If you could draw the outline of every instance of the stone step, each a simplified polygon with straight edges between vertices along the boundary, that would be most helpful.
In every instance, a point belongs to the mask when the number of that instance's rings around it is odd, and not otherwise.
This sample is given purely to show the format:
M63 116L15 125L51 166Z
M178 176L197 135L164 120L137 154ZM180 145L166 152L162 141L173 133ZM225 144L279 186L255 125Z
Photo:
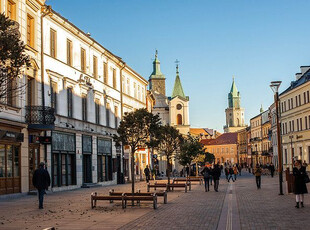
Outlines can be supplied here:
M83 188L88 188L99 187L103 186L101 184L93 183L85 183L80 187Z

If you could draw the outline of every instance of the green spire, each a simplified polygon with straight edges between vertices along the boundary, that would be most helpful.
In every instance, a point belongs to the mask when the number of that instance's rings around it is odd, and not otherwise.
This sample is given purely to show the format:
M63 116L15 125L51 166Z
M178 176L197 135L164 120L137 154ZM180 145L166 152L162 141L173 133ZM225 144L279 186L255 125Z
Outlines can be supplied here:
M179 96L185 98L186 98L186 97L183 90L181 82L179 75L178 65L177 63L176 70L176 76L173 90L172 97L173 98L177 96Z
M260 113L263 113L264 112L262 104L261 103Z
M240 93L238 91L236 86L234 77L233 76L233 80L230 92L228 95L228 100L229 108L240 108Z
M158 52L156 49L155 58L153 62L153 71L150 77L150 79L158 78L165 79L165 77L161 71L160 70L160 62L158 58Z

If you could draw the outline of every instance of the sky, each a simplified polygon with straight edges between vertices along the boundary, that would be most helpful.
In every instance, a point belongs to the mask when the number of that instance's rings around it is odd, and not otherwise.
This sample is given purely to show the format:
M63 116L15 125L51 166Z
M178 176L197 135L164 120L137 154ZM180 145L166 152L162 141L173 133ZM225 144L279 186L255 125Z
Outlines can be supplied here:
M245 110L245 118L248 125L251 118L259 114L261 103L265 111L273 101L273 94L269 86L270 81L278 80L282 81L280 92L285 90L295 78L295 73L300 72L300 66L310 65L310 41L309 18L310 0L304 0L191 0L53 0L47 0L46 4L51 5L53 9L85 32L90 32L92 37L113 53L121 58L144 78L148 79L152 71L152 64L156 48L162 71L166 77L166 93L169 97L172 93L175 77L175 60L179 59L179 70L184 92L190 97L190 123L192 127L212 128L221 132L225 123L225 110L229 104L227 98L231 87L233 75L241 97L241 105Z

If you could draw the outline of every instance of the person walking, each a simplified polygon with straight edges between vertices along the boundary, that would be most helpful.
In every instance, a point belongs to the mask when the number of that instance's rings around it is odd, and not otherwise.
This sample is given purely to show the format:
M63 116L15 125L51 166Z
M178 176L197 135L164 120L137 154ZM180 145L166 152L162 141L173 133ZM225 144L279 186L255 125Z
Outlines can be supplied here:
M146 183L149 183L150 177L150 170L147 164L145 170L144 168L144 172L146 179Z
M306 168L303 166L302 165L301 161L295 161L293 171L293 176L295 177L294 186L295 191L294 192L296 196L296 208L299 208L299 202L302 208L303 207L304 207L303 201L304 199L304 194L308 193L305 179L307 178Z
M236 165L233 167L234 175L234 179L236 182L238 171L238 169Z
M272 177L273 178L275 170L275 168L272 162L269 167L270 167L271 178Z
M242 165L239 165L238 169L239 175L240 176L241 176L242 168L243 168Z
M206 166L203 170L202 172L201 172L204 177L205 191L206 192L210 191L209 190L209 183L211 172L211 170Z
M214 167L213 171L212 172L214 183L214 189L217 193L218 191L219 181L221 174L221 170L218 164L217 163Z
M225 173L226 179L228 182L229 171L228 167L225 167Z
M262 170L259 164L256 164L256 166L254 170L254 174L256 178L256 181L257 189L260 189L261 187L261 176Z
M43 162L42 161L39 165L39 168L35 170L32 180L33 186L37 188L38 192L39 205L39 209L43 209L43 203L45 192L45 190L48 190L48 188L50 185L50 176L48 172L44 167L45 167L45 163Z
M235 182L234 178L233 174L234 176L234 171L232 167L232 166L229 167L229 172L228 181L229 183L230 179L234 180L232 181Z

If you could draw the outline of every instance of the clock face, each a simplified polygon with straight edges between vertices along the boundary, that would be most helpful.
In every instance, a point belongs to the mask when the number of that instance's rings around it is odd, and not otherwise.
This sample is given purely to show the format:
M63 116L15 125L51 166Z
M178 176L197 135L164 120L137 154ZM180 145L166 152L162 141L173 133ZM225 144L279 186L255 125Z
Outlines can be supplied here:
M182 109L182 105L181 104L177 104L176 108L178 109L176 110L181 110Z

